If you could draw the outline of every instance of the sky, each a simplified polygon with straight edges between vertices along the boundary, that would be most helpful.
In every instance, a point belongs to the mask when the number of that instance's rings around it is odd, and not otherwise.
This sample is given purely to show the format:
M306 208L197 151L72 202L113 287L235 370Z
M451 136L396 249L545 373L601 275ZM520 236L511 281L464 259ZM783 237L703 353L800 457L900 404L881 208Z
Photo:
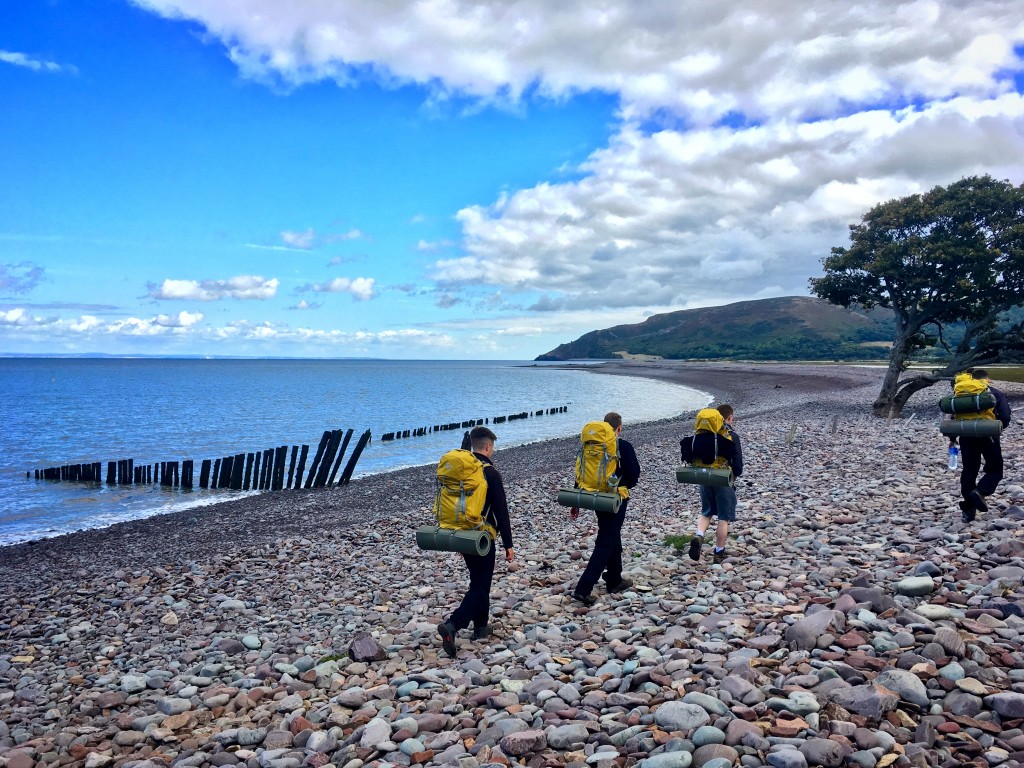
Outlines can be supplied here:
M208 355L529 360L585 333L671 311L807 292L831 248L848 244L848 230L873 205L981 173L1024 184L1024 19L1019 0L935 1L635 0L421 0L22 0L0 4L0 354Z

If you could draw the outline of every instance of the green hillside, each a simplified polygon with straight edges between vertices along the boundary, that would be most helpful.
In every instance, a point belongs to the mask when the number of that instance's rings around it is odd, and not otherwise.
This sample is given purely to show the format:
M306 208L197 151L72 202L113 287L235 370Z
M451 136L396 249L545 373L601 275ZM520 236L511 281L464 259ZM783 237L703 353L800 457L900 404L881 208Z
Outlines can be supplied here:
M880 360L888 357L888 343L892 338L891 312L861 313L833 305L819 299L806 297L782 297L654 315L641 323L594 331L535 358L541 361L580 359L606 359L636 355L647 355L670 359L722 359L781 360L814 359Z

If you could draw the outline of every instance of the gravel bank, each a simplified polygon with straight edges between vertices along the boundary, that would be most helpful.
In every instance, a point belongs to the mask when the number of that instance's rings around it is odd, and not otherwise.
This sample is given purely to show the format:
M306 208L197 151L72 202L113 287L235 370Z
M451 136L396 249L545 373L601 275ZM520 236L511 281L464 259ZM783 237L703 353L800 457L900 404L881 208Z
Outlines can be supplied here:
M433 486L430 467L365 478L342 490L283 492L0 550L0 768L67 765L138 767L238 765L256 768L387 765L551 765L668 768L747 766L1018 766L1024 764L1024 481L1019 423L1003 434L1006 476L987 513L965 527L956 508L957 474L948 470L932 392L916 395L908 418L888 423L866 416L882 372L866 368L622 363L603 372L653 375L699 387L735 404L749 470L739 489L739 519L726 563L692 562L664 539L693 529L696 489L673 482L684 418L634 426L618 403L644 470L623 534L634 591L601 597L589 611L568 599L596 532L592 517L573 523L551 500L567 476L576 441L566 438L501 451L495 456L509 486L518 561L498 566L491 600L496 636L481 644L461 637L456 660L442 654L435 627L459 599L466 578L459 558L411 548L411 529L426 519Z

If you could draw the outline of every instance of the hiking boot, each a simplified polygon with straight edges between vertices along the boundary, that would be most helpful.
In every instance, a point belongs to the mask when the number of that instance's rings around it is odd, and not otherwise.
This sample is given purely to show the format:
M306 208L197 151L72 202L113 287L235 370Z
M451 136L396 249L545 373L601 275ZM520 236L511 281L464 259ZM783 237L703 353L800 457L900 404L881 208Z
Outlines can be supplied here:
M716 548L713 552L713 562L717 564L718 563L722 563L727 557L727 553L724 548L720 550Z
M584 595L576 591L572 591L572 598L581 603L587 607L593 606L597 602L597 598L590 594Z
M988 508L983 496L975 489L968 494L967 501L971 503L976 511L982 512L986 512Z
M492 630L490 624L479 627L475 627L472 635L474 640L485 640L492 636Z
M974 521L976 514L972 504L966 501L962 501L957 504L961 510L962 520L965 523L969 523Z
M606 590L610 593L618 593L626 591L633 587L633 582L627 578L622 578L618 583L613 586L608 586Z
M456 631L454 627L451 623L446 621L438 625L438 631L441 637L443 649L448 656L455 658L456 652L455 635Z
M689 545L689 558L694 561L699 561L701 549L703 542L703 536L693 536Z

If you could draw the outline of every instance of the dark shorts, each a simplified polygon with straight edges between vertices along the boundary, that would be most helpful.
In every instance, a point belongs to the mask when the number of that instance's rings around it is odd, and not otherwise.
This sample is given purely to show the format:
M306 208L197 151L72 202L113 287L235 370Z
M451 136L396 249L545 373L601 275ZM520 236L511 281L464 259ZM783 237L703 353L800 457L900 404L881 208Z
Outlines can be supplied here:
M734 488L730 487L706 486L699 486L702 506L700 514L708 518L715 517L720 521L731 522L736 520L737 497Z

